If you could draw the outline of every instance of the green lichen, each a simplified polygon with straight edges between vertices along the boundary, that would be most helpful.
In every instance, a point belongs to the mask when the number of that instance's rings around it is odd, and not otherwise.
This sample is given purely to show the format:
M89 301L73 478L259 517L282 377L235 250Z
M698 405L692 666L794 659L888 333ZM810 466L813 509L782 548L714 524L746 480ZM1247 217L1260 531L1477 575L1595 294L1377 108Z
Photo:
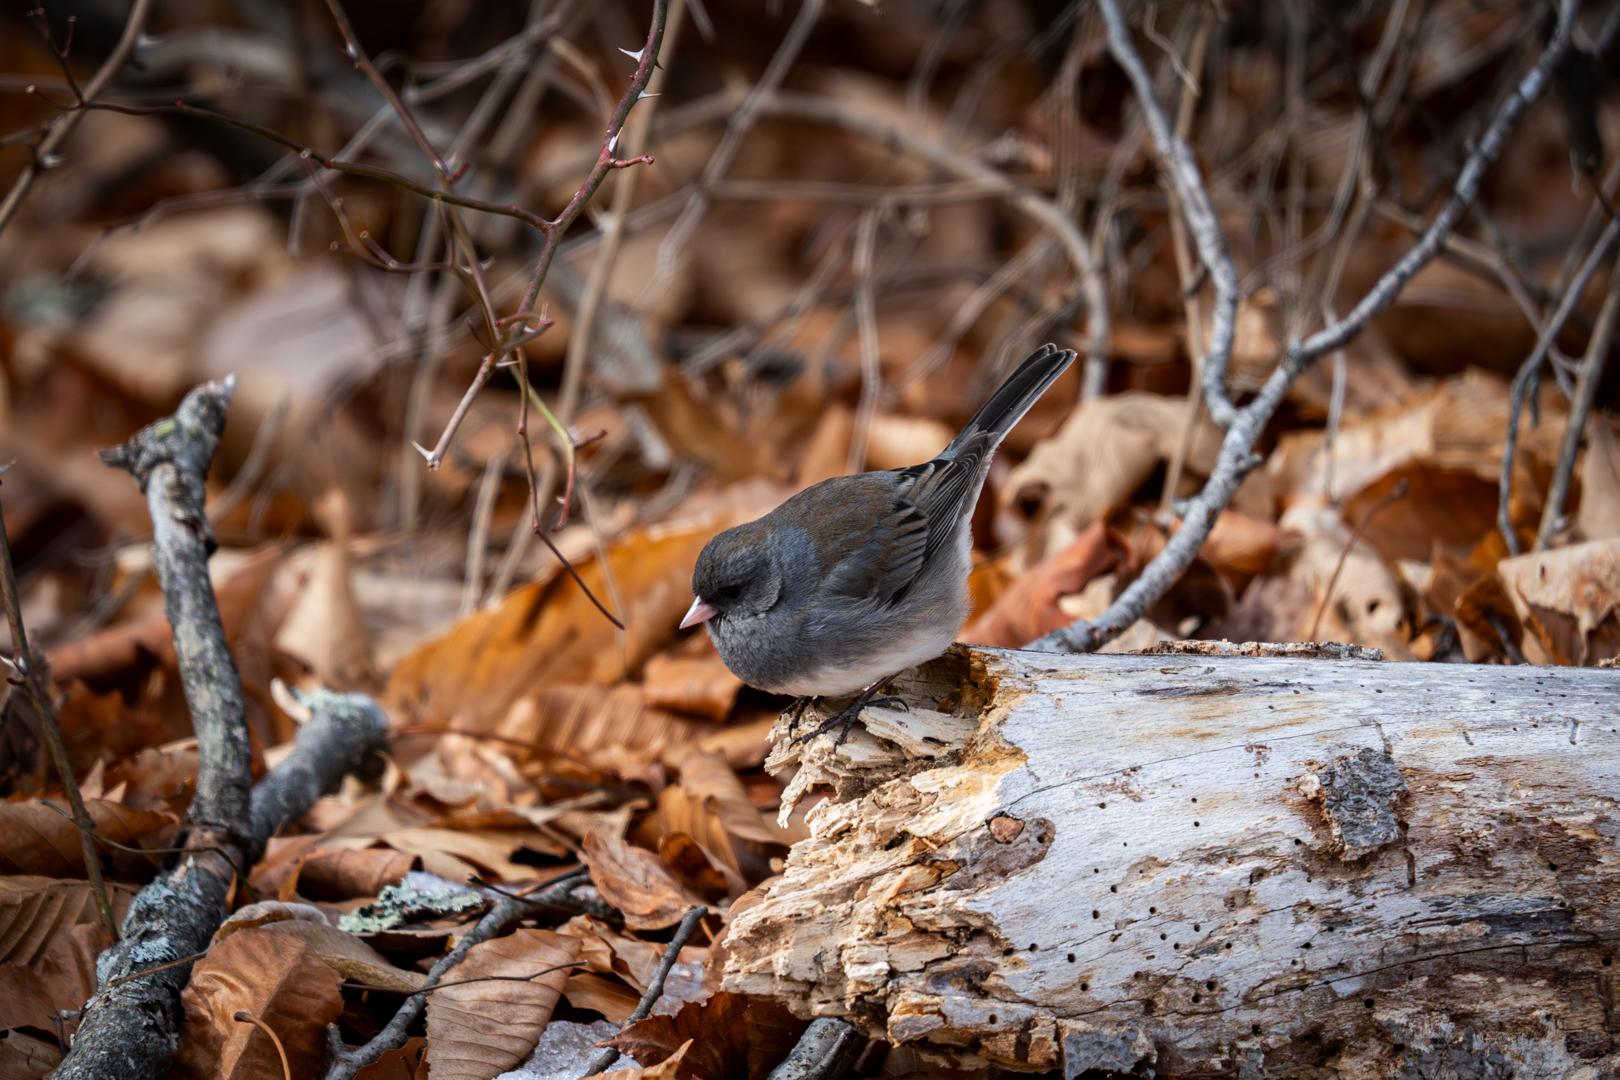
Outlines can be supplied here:
M373 903L341 916L338 926L344 931L358 933L390 930L408 923L460 913L482 906L485 902L480 893L445 881L441 887L424 890L414 887L409 878L404 882L386 887Z

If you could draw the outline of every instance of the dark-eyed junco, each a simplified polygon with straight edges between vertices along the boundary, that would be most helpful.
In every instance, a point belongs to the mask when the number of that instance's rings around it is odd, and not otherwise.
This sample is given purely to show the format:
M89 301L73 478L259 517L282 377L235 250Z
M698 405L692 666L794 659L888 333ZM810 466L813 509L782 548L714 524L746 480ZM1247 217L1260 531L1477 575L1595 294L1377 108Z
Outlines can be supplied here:
M810 697L859 695L852 705L817 729L816 734L843 720L842 742L861 706L890 678L945 651L971 612L967 581L971 565L971 516L993 454L1006 435L1077 355L1048 344L1029 357L1002 385L937 458L909 468L838 477L812 485L760 519L719 533L700 553L693 576L694 602L680 626L704 622L726 666L749 685L769 692L800 697L799 710Z

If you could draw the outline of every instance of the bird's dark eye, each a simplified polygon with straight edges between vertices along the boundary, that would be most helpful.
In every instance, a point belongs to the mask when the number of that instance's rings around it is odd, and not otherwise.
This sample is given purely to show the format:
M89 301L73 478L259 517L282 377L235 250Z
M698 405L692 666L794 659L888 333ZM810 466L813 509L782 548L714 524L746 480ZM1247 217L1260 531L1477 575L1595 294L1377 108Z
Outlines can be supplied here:
M731 586L721 590L721 595L724 599L731 600L739 599L743 591L740 586Z

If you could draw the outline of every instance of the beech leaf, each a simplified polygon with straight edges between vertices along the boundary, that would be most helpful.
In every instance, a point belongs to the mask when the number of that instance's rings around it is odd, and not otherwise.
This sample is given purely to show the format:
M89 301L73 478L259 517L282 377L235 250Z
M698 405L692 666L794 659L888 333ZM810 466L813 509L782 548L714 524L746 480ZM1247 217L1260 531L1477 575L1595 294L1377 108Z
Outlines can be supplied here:
M275 1031L283 1044L293 1077L317 1076L327 1054L325 1027L342 1015L341 979L307 944L265 927L239 931L216 943L196 965L182 997L184 1013L172 1075L193 1080L283 1080L282 1066L274 1044L257 1026L235 1020L237 1011L245 1011Z
M428 1047L425 1059L433 1080L488 1080L516 1068L529 1056L548 1022L572 968L560 967L580 958L579 941L547 930L520 929L512 934L473 946L445 980L449 984L430 995L427 1008ZM501 979L482 979L487 976L505 976Z

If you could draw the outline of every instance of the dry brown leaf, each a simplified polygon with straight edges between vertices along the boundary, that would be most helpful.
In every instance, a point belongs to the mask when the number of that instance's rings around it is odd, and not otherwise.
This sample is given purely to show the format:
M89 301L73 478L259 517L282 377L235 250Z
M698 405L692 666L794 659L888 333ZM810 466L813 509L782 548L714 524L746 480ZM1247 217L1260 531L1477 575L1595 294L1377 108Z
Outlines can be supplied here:
M705 800L678 784L672 784L660 791L658 801L658 828L662 835L687 835L711 855L731 875L742 876L741 863L725 828L718 815L706 805Z
M214 936L215 944L238 933L264 928L296 938L313 948L322 961L346 979L407 993L419 988L424 978L420 973L398 969L378 951L354 935L332 926L321 910L308 904L279 901L261 901L243 907L226 919Z
M849 444L853 434L854 414L847 406L835 403L823 410L819 419L802 454L796 475L796 487L803 488L827 479L845 475L848 465Z
M64 684L77 679L105 676L135 666L141 651L169 663L173 662L172 630L166 617L160 611L108 627L78 640L55 647L47 653L53 678Z
M66 877L83 875L85 871L80 831L68 817L45 805L43 800L0 801L0 873ZM140 839L179 820L172 815L136 810L108 800L86 800L85 805L99 835L128 846L138 846ZM66 810L63 800L50 800L53 806Z
M578 940L581 948L580 955L591 971L619 976L638 992L645 991L651 980L665 950L665 945L644 941L618 933L606 924L587 915L578 915L558 928L558 932ZM682 963L703 962L707 957L707 950L685 945L676 959Z
M636 1068L617 1071L618 1080L672 1080L681 1075L680 1068L687 1052L692 1044L692 1040L688 1040L672 1054L656 1065L642 1068Z
M716 815L727 832L736 837L758 843L788 846L789 842L774 822L764 817L752 804L744 787L725 760L693 746L675 748L664 755L665 762L680 773L680 785Z
M720 730L720 724L681 715L647 704L641 685L626 683L611 687L588 683L550 686L516 702L501 721L498 735L534 746L542 755L559 757L609 772L624 773L656 758L669 747L687 744Z
M571 975L563 989L563 995L574 1008L597 1011L614 1024L623 1024L639 1005L640 995L626 987L620 980L592 972Z
M61 1059L61 1053L55 1040L40 1039L19 1031L10 1031L0 1042L0 1080L41 1080L55 1070Z
M1013 583L988 610L975 616L959 633L959 641L975 644L1019 648L1057 628L1068 625L1074 619L1059 606L1060 597L1080 593L1091 580L1113 569L1130 549L1124 540L1100 521L1088 526L1069 546L1050 555Z
M1228 580L1234 593L1241 593L1252 579L1268 570L1282 545L1284 532L1270 521L1260 520L1232 510L1225 510L1220 513L1199 554Z
M605 899L623 913L627 926L637 929L655 930L673 926L698 902L686 895L675 878L657 855L622 841L603 836L593 829L584 836L583 845L593 881Z
M1287 510L1278 524L1300 535L1301 547L1289 575L1309 589L1314 600L1310 613L1284 640L1339 641L1384 649L1386 660L1411 659L1403 626L1405 616L1401 586L1390 569L1364 540L1352 541L1352 533L1337 510L1303 501Z
M1001 490L1002 507L1040 520L1045 517L1062 530L1048 541L1047 551L1066 545L1075 533L1127 504L1133 494L1179 446L1187 415L1186 401L1137 391L1090 400L1072 413L1055 435L1037 445L1026 460L1012 470ZM1208 419L1200 415L1184 466L1189 474L1206 475L1217 454L1221 434Z
M1345 499L1355 495L1392 472L1411 467L1473 474L1494 489L1498 479L1509 407L1508 388L1502 379L1473 368L1415 399L1409 407L1343 426L1336 435L1330 463L1322 430L1285 433L1264 467L1274 490L1287 499ZM1566 406L1550 385L1543 387L1541 425L1524 425L1520 431L1521 469L1527 461L1552 462L1556 456ZM1514 521L1534 523L1529 511L1539 515L1539 486L1528 477L1514 485L1522 503L1514 509Z
M295 898L302 862L305 856L316 849L322 838L318 835L304 835L293 837L274 837L269 840L263 857L250 873L249 883L257 896L291 901Z
M1529 632L1523 640L1524 657L1532 663L1590 666L1620 653L1620 539L1593 541L1502 560L1496 570L1520 624Z
M686 889L713 905L730 895L733 899L746 890L746 884L736 872L728 875L705 848L684 831L666 832L659 840L659 855L671 868Z
M870 470L897 469L919 464L933 459L948 445L955 432L940 421L928 418L891 415L873 416L869 429L865 469Z
M649 659L644 672L643 693L648 705L702 716L715 720L724 720L730 713L744 682L727 668L712 647L706 654L694 656L663 653ZM700 640L708 641L706 633Z
M385 833L379 839L398 850L421 858L425 868L438 873L432 866L437 858L448 856L480 868L486 877L493 873L503 881L525 880L534 876L534 866L513 862L510 857L524 848L550 854L555 848L555 841L535 831L497 830L468 830L420 827L401 831ZM464 871L450 880L464 881L467 875Z
M190 745L178 747L145 747L132 757L119 763L115 771L115 781L127 784L122 801L127 805L139 809L182 809L189 804L196 782L199 756L194 740Z
M339 686L370 685L376 677L369 632L350 585L349 541L352 530L352 511L341 489L334 487L316 503L313 511L331 539L317 549L302 593L276 634L275 647L307 664L321 683Z
M427 1008L428 1047L425 1059L433 1080L489 1080L518 1066L533 1049L548 1021L570 973L566 967L529 979L548 968L558 968L580 958L579 941L547 930L520 929L507 937L484 942L470 949L447 983L430 997ZM464 982L486 976L508 976L504 979Z
M734 769L745 770L757 768L763 763L770 750L769 733L779 714L774 710L764 710L753 714L759 718L746 722L739 719L699 739L696 745L706 752L720 756Z
M98 923L99 917L88 881L62 880L30 875L0 876L0 963L14 963L31 966L42 960L53 947L58 938L75 925ZM121 921L136 890L110 880L106 885L116 918Z
M341 849L326 848L312 851L303 860L297 876L299 892L314 899L338 901L378 895L385 887L400 882L409 871L420 868L420 857L408 853L387 848Z
M1581 499L1576 515L1575 534L1580 540L1598 540L1620 536L1620 444L1605 417L1595 415L1588 425L1588 446L1582 461L1580 473Z
M773 485L755 482L737 485L704 511L652 529L634 531L610 549L608 557L618 592L629 606L622 616L627 627L623 650L615 630L568 575L555 575L513 591L494 608L465 617L444 637L404 658L391 674L382 704L393 714L420 723L447 723L470 732L494 731L516 702L550 686L583 682L611 684L640 667L671 640L691 600L690 577L699 551L716 532L764 513L779 503L786 492ZM599 561L590 558L575 568L597 597L610 597Z
M49 987L40 976L30 969L16 964L0 965L0 1030L4 1030L26 1027L49 1033L56 1032L55 1007Z
M100 923L82 923L69 927L58 936L35 969L45 985L51 1004L59 1011L77 1012L96 991L98 984L96 962L101 952L113 944L113 933ZM64 1031L69 1032L76 1030L78 1019L64 1021Z
M1463 591L1454 604L1460 642L1467 660L1477 663L1508 656L1508 644L1522 653L1528 637L1516 614L1514 602L1508 594L1495 570L1481 576Z
M275 1031L284 1046L293 1077L316 1075L327 1054L325 1026L342 1014L341 977L325 964L308 944L262 927L234 933L214 946L195 967L182 997L185 1011L174 1061L175 1076L197 1080L282 1080L281 1062L273 1043L257 1026L235 1020L235 1013L243 1010Z
M426 1038L418 1037L410 1040L402 1047L384 1051L376 1061L360 1069L355 1076L355 1080L415 1080L420 1075L426 1077L422 1059L426 1046Z
M640 1061L671 1057L671 1046L685 1052L675 1074L690 1080L744 1080L752 1075L764 1075L784 1058L808 1023L797 1019L776 1003L752 1002L744 995L721 992L702 1002L690 1002L674 1016L655 1015L629 1026L606 1043Z
M347 980L372 986L378 986L402 993L409 993L420 988L425 979L423 973L399 969L374 948L353 935L326 923L295 919L268 923L265 928L298 939L311 947L325 964Z
M58 714L59 725L74 769L82 769L89 760L123 759L152 745L162 743L170 738L170 726L166 717L155 711L133 708L126 702L122 692L115 687L104 694L96 694L79 679L68 681ZM100 798L99 794L86 794L85 798Z

